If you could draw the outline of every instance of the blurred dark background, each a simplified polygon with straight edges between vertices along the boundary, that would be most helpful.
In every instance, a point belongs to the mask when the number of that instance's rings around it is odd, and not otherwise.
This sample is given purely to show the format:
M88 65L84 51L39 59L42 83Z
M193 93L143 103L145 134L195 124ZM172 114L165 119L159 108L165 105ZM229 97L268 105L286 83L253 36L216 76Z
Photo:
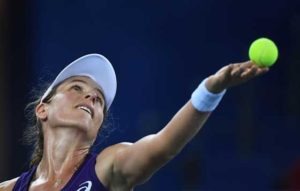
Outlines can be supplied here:
M152 179L135 190L162 190L215 191L222 190L300 190L300 62L300 0L264 0L241 1L236 0L126 1L122 0L108 1L87 0L59 1L30 1L0 0L0 6L0 161L0 182L20 175L28 167L29 147L22 145L22 135L27 122L24 109L27 103L31 101L31 90L51 81L65 65L87 53L101 53L111 61L115 68L118 80L118 88L117 95L112 107L109 123L112 131L108 130L98 141L97 152L109 145L124 141L133 142L146 135L160 130L190 97L191 93L203 79L228 63L243 61L248 59L248 49L251 42L260 37L269 37L275 41L279 49L279 60L271 69L269 73L242 86L230 89L203 129L183 151L180 155L154 175Z

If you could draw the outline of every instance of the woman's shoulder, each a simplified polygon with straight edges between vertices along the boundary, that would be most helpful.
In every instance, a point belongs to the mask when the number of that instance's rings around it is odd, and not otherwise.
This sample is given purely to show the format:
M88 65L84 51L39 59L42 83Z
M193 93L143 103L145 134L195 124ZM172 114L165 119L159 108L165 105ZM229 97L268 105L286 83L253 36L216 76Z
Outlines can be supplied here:
M97 155L97 161L96 165L101 166L105 165L106 166L110 166L114 160L117 153L125 148L126 148L133 144L128 142L127 142L123 142L121 143L115 144L104 149Z
M13 179L0 183L0 191L12 191L12 190L16 183L18 179L18 177Z
M97 159L97 163L99 160L99 162L103 160L112 160L118 152L130 146L131 145L133 144L128 142L123 142L121 143L115 144L108 147L104 149L98 154Z
M115 158L117 153L125 148L126 148L133 144L128 142L127 142L123 142L108 147L103 150L98 154L95 167L96 173L98 177L105 186L108 186L109 182L111 182L113 171L113 166Z

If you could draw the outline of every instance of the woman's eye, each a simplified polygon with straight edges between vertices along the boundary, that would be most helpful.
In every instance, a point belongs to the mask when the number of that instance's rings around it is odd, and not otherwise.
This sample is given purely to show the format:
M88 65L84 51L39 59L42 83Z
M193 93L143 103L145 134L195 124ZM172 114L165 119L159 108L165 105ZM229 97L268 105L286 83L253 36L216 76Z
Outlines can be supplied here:
M101 106L104 106L104 101L101 97L97 97L97 101L99 102Z
M82 89L80 86L76 85L72 86L73 89L77 91L81 91Z
M102 99L99 97L97 97L97 101L102 105L103 103Z

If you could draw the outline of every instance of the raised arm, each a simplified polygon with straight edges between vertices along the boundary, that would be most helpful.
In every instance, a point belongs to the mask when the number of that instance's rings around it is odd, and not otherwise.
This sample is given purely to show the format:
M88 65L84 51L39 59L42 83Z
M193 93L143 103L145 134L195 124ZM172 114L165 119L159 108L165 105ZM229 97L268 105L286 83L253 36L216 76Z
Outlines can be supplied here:
M200 108L196 109L190 100L182 107L165 127L160 131L158 133L147 136L132 144L122 144L111 150L114 155L112 165L112 171L111 182L123 182L130 188L142 183L151 177L151 175L179 153L188 142L199 132L211 113L210 111L203 112ZM227 65L214 74L208 77L204 84L207 90L213 94L217 94L233 86L238 85L267 72L269 68L260 68L249 61L241 63Z

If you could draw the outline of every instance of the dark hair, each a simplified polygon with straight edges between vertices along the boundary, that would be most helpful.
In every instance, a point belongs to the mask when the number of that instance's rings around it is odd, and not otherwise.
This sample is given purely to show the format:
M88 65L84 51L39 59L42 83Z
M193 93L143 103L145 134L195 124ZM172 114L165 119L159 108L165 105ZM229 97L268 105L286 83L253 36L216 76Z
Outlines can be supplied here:
M43 156L44 142L44 136L42 128L42 124L41 122L37 117L35 113L35 110L37 106L41 101L44 103L49 103L51 102L51 98L56 94L57 89L62 82L54 87L53 88L49 94L42 100L41 99L45 91L39 91L39 93L36 92L38 91L33 91L35 95L33 99L36 101L34 101L29 103L25 108L25 114L28 121L28 127L25 129L23 137L26 144L32 147L32 152L31 156L30 165L31 167L39 164ZM106 105L103 111L104 111L104 118L103 122L100 127L98 133L99 134L101 130L105 120L108 113L106 107Z

